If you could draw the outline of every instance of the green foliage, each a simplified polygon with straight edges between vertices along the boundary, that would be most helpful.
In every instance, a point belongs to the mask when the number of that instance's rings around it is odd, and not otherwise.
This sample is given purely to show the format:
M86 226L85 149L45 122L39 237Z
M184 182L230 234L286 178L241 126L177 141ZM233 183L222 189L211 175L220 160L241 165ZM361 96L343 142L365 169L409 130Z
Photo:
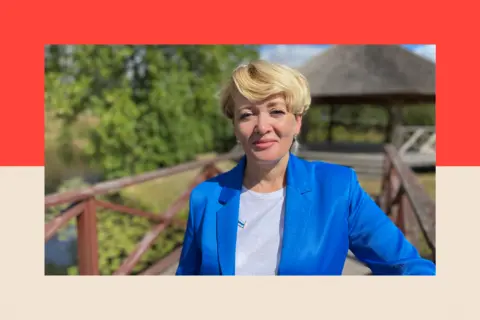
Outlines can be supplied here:
M114 178L176 164L192 159L199 153L215 151L222 152L232 147L235 142L230 123L220 114L217 96L221 83L236 65L247 59L257 58L257 52L254 47L246 46L76 46L71 49L52 47L47 48L46 65L46 108L55 112L56 116L65 122L61 140L72 141L71 124L81 115L88 114L99 120L97 124L88 130L89 139L84 151L91 163L99 164L107 178Z
M435 125L436 121L435 116L436 118L435 105L418 105L416 106L408 106L402 110L402 116L405 124L410 125Z
M110 211L111 210L98 210L98 220L99 266L101 274L111 274L119 268L122 263L132 251L136 249L137 245L150 230L154 225L144 218ZM144 269L160 259L170 252L183 241L183 230L176 228L170 227L162 232L151 247L143 256L133 271L134 274ZM131 201L126 201L128 206L143 209L138 203L128 203Z

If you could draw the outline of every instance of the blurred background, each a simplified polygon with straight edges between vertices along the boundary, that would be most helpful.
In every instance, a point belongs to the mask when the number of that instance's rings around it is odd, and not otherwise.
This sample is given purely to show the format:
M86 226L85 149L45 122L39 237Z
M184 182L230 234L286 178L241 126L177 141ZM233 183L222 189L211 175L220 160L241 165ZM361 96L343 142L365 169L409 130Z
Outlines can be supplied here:
M231 151L235 146L235 140L230 123L220 113L217 94L221 84L238 64L258 58L285 64L303 71L320 92L305 120L305 131L300 139L304 151L332 152L336 154L330 161L343 163L346 153L374 154L382 151L371 146L382 146L394 138L387 131L394 132L392 126L435 128L435 103L429 100L413 101L403 98L400 109L384 109L387 100L364 99L351 104L349 100L322 100L322 83L335 83L332 92L348 87L353 78L360 82L369 80L360 75L378 61L380 65L371 86L383 87L395 73L399 83L423 92L422 84L409 84L410 70L429 73L435 69L435 45L400 45L384 54L368 56L370 50L340 52L341 62L328 60L329 45L201 46L137 45L46 45L45 51L45 195L80 189L100 182L134 175L174 166L197 159L207 159ZM128 215L104 208L97 213L98 255L99 274L111 274L120 267L151 227L151 222L139 216ZM187 170L181 173L125 188L103 196L103 200L161 215L189 185L199 170ZM76 223L73 218L45 243L45 274L79 274ZM183 228L176 226L163 231L137 262L130 274L139 274L180 245L183 238ZM414 169L430 196L435 197L434 154L433 160ZM381 187L380 173L369 167L361 177L361 183L372 196L378 195ZM333 75L327 81L316 78L315 72L319 73L337 64L340 69L346 67L341 78ZM46 208L45 222L49 223L72 204L63 204ZM236 162L229 160L217 163L220 170L229 170ZM188 211L187 206L179 212L179 219L186 219ZM328 153L320 153L309 158L324 160ZM361 150L349 147L358 145L369 146ZM352 85L352 91L367 89ZM397 114L396 122L392 122L392 113ZM398 88L393 85L386 89L394 91ZM413 130L405 140L415 135Z

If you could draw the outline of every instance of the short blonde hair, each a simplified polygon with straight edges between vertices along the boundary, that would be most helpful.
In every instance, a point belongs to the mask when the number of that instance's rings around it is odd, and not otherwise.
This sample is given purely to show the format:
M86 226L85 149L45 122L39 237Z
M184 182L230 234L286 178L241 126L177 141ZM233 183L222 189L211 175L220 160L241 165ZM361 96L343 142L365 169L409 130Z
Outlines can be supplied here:
M301 73L296 70L286 66L261 60L255 60L248 64L237 67L234 71L221 92L220 99L221 107L224 115L230 119L233 119L234 113L234 108L233 95L236 90L247 99L253 102L261 101L273 95L280 94L284 96L287 106L287 110L296 115L304 115L310 107L311 101L310 91L308 83L306 79Z

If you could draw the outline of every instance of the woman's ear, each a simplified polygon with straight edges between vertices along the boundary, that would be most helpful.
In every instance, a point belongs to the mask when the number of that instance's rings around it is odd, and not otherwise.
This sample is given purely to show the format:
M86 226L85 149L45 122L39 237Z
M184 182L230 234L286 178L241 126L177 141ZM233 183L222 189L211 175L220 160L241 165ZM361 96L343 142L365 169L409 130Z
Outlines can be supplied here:
M295 115L296 127L295 133L296 135L300 134L303 118L303 115Z

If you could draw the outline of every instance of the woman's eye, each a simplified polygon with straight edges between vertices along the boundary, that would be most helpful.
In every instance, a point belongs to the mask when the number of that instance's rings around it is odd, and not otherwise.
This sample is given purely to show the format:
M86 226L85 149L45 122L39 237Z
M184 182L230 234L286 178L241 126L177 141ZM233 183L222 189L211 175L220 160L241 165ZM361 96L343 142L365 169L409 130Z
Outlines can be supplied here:
M274 110L273 109L272 114L278 114L276 115L285 114L285 112L281 110Z
M240 115L240 119L245 119L252 114L248 113L244 113Z

